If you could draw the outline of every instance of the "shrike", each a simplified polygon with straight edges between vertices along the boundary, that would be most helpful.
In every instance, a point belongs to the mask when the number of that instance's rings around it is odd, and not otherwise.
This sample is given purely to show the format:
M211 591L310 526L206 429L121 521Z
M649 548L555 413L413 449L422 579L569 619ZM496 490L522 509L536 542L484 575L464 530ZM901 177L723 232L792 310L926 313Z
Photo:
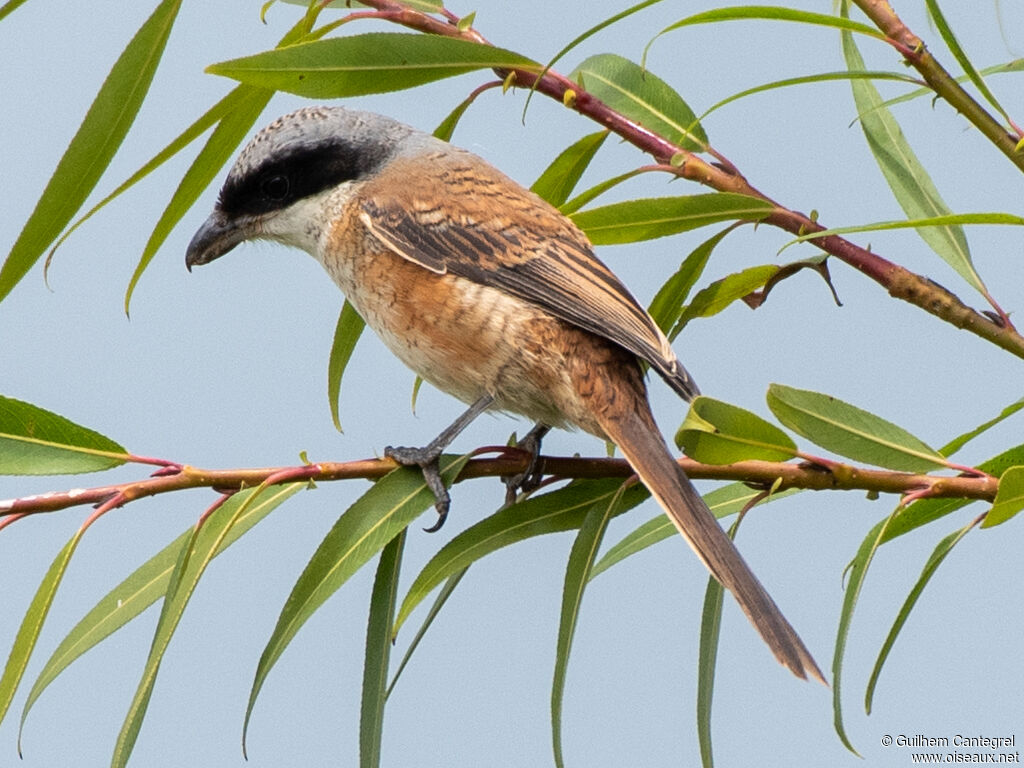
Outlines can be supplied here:
M386 117L339 108L313 107L282 116L258 133L240 155L224 184L214 211L192 239L185 258L188 267L209 263L245 240L269 239L307 251L321 263L359 314L396 356L424 379L472 406L460 419L424 449L388 449L400 463L421 465L437 493L441 513L448 499L436 476L436 461L441 451L478 413L489 409L522 415L545 427L578 428L615 443L712 575L730 591L780 662L800 677L824 679L810 653L740 555L671 454L652 416L640 361L649 364L686 401L698 390L653 319L595 255L585 235L564 215L477 156Z

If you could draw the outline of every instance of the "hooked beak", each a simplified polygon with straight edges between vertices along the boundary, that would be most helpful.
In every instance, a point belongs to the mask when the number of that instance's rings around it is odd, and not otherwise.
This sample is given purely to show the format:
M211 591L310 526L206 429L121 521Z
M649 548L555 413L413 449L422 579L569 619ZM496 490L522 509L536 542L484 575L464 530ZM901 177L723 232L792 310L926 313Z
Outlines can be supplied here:
M224 255L252 235L242 223L229 220L223 213L215 210L194 235L187 249L185 263L190 272L193 266L206 264Z

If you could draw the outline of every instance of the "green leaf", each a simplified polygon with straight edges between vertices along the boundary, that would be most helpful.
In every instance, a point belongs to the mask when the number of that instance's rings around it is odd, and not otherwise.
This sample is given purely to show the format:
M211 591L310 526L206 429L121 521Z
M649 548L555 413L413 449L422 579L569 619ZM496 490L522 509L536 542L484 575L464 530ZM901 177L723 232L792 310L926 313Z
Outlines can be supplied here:
M468 566L449 577L439 592L420 627L410 644L399 665L386 691L386 697L389 697L416 649L436 617L446 602L468 570ZM392 643L394 640L394 633L392 633Z
M450 141L457 125L466 111L475 101L483 91L482 89L476 89L465 99L454 108L437 127L433 133L434 136L445 141Z
M55 252L71 234L95 214L138 182L194 141L206 131L251 101L254 93L261 92L248 86L240 85L219 101L163 149L86 213L78 218L63 234L49 252L47 259L47 269ZM309 31L318 13L317 9L313 8L281 38L278 47L294 43L302 39Z
M0 20L1 20L11 13L24 3L27 0L9 0L0 7Z
M342 378L345 370L360 336L366 324L346 299L340 313L336 326L328 364L328 395L330 411L334 425L338 431L342 431L339 412L339 403Z
M684 304L696 282L703 273L714 249L736 225L731 225L702 243L689 254L675 273L664 283L655 296L647 310L664 333L669 334L680 318Z
M903 535L917 528L936 520L975 502L975 500L959 498L927 498L918 500L899 510L886 529L883 543ZM1024 464L1024 445L1018 445L1006 450L995 456L977 465L977 469L997 477L1001 476L1011 469Z
M1000 64L991 66L980 70L981 75L986 76L991 74L1012 73L1024 70L1024 57ZM879 106L886 107L925 96L934 97L936 92L930 87L922 87L903 95L886 100ZM953 79L958 83L964 83L969 81L968 76L964 75Z
M759 221L771 213L773 205L760 199L732 193L712 193L698 195L630 200L574 213L570 217L587 235L595 245L621 244L648 240L671 235L724 221Z
M82 655L138 616L147 608L165 595L170 578L179 555L193 534L194 528L190 527L111 590L87 613L63 639L47 661L34 683L23 708L21 722L23 727L33 704L46 688L69 666ZM294 494L308 486L304 483L292 483L267 490L251 503L245 503L258 489L237 492L228 503L244 505L244 509L216 551L218 555Z
M360 722L359 745L360 768L377 768L380 764L380 757L387 679L391 646L390 629L394 617L399 575L406 533L404 528L381 551L371 596L371 604L366 639Z
M16 635L0 681L0 723L4 719L27 666L58 588L72 556L85 530L83 525L58 553L40 584L28 608Z
M866 689L865 700L866 713L870 714L875 689L882 669L894 644L908 617L925 587L940 565L953 548L979 521L976 520L943 538L935 548L928 559L920 576L904 602L879 652Z
M57 237L83 204L116 153L134 120L147 93L182 0L163 0L136 33L113 66L0 270L0 301L7 295Z
M545 74L568 53L585 41L604 29L646 8L656 4L662 0L642 0L642 1L625 9L605 19L581 33L557 52L541 71L541 77ZM524 106L524 118L529 104L536 86L535 84L531 89Z
M676 444L690 457L703 463L723 465L745 460L786 461L797 455L796 444L777 427L751 412L740 407L704 396L699 396L692 402L688 413L675 438Z
M501 68L539 69L537 63L516 53L488 45L452 38L429 35L397 33L369 33L308 42L211 65L206 72L232 78L254 86L287 92L310 98L331 99L408 89L430 82L482 69Z
M885 35L873 27L841 17L780 7L751 5L719 8L692 15L672 24L661 31L648 45L648 49L656 39L669 32L688 26L700 24L739 20L773 20L794 22L827 27L854 32L885 41Z
M0 396L0 475L35 475L74 474L104 470L120 465L132 458L123 447L106 437L54 413L16 399Z
M846 643L857 601L868 569L875 553L883 540L885 530L892 516L877 523L864 538L853 560L847 569L847 582L836 637L833 658L832 673L833 722L835 731L846 748L854 754L860 756L845 731L842 712L842 670Z
M784 425L820 446L842 456L897 471L924 472L948 465L942 455L902 428L882 418L830 396L819 393L772 384L767 393L768 407Z
M913 228L922 231L932 228L946 229L953 226L958 227L965 224L982 225L1024 225L1024 218L1011 214L999 212L980 212L978 213L948 214L920 219L887 221L822 230L797 237L784 245L781 251L796 243L815 240L822 237L862 232L893 230Z
M626 485L620 485L618 492L609 499L596 502L586 514L575 539L568 559L564 581L551 696L552 741L555 763L558 768L563 766L561 717L566 677L573 639L584 591L589 581L592 568L609 520L619 513L617 508L625 490Z
M936 0L925 0L929 15L947 46L968 77L987 101L991 104L1008 123L1012 124L1012 120L991 91L963 49L943 14Z
M112 768L124 768L127 764L141 728L155 684L162 660L187 605L210 561L223 547L232 528L245 511L268 486L262 484L251 494L245 495L242 499L230 498L214 510L194 531L181 551L168 583L164 601L151 646L140 681L119 733L111 762Z
M694 112L677 92L665 82L639 65L615 54L598 54L583 61L570 75L570 79L581 83L590 94L648 130L667 139L673 143L693 151L704 151L707 147L707 137Z
M168 145L84 214L74 221L51 248L47 260L47 268L57 249L83 224L112 201L121 195L191 143L235 108L238 102L240 90L249 90L247 86L238 86L194 122Z
M881 106L881 96L872 83L866 80L853 80L851 85L861 125L866 141L897 201L910 220L930 219L952 214L925 169L909 145L898 123L888 110ZM931 248L969 283L985 296L989 294L973 266L966 237L959 226L954 223L944 226L918 228L917 232ZM845 31L842 35L842 46L848 69L855 71L864 71L864 62L850 34Z
M172 230L210 184L250 131L274 93L267 90L243 86L232 91L236 96L231 110L224 115L200 152L185 173L147 241L139 262L131 278L125 295L124 306L127 314L134 290L143 273Z
M476 561L502 548L536 536L580 528L587 512L596 504L609 501L617 492L622 480L603 479L590 481L578 481L552 492L533 496L521 502L504 507L456 536L438 551L415 578L401 605L393 631L395 635L417 605L440 584ZM619 511L623 512L635 506L648 496L646 490L638 483L625 493Z
M941 448L939 452L946 456L953 455L969 442L1024 408L1024 397L1003 409L1000 414L975 428L962 434Z
M665 514L661 514L643 524L625 536L605 553L590 573L592 579L621 561L663 540L678 537L677 529ZM751 488L745 484L737 482L717 488L702 496L715 516L720 519L739 512L746 508L759 497L764 495L763 491ZM797 493L798 489L791 489L765 497L760 503L765 503Z
M711 733L711 711L713 699L714 678L721 624L724 590L715 578L709 578L702 610L700 640L698 659L698 674L696 704L698 740L702 765L706 768L713 768L713 759Z
M993 505L986 516L981 527L986 528L1001 524L1013 517L1024 508L1024 466L1009 468L1000 478L999 488Z
M567 216L573 214L599 196L625 181L635 177L650 170L649 168L638 168L616 176L601 182L559 206L559 210Z
M883 71L838 71L788 78L763 84L743 90L715 103L697 118L702 121L714 112L731 103L749 96L776 89L808 84L812 84L842 80L866 79L873 80L887 80L903 82L916 85L920 85L924 82L919 79L902 73Z
M729 275L713 282L698 292L688 306L683 308L669 336L674 339L693 318L714 316L757 289L761 288L782 269L776 265L758 265Z
M698 652L698 670L696 704L697 730L700 754L703 768L712 768L713 762L711 719L715 675L723 605L724 589L715 577L709 577L702 610L699 647ZM735 539L742 516L729 529L728 534L731 539Z
M531 187L532 191L551 204L557 207L564 204L610 132L604 130L585 136L561 152Z
M344 512L324 538L295 584L260 658L247 704L243 728L243 742L257 697L269 673L297 632L322 604L371 558L433 503L434 497L425 482L421 471L404 466L393 471L377 482ZM469 458L446 455L441 458L442 476L449 485Z

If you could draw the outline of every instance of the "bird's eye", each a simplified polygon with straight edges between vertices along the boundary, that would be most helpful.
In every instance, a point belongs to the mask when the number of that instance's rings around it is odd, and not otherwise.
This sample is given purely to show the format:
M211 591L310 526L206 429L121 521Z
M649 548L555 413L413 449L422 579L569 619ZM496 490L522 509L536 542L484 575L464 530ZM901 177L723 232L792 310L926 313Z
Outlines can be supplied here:
M261 191L264 196L270 200L279 201L283 200L288 196L290 185L288 178L283 175L272 175L263 179L261 183Z

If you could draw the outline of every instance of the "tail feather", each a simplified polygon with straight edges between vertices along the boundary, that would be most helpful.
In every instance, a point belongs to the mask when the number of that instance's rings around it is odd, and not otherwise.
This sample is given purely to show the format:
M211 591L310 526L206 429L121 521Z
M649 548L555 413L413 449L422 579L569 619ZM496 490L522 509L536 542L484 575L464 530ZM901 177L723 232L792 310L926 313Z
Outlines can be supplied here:
M601 420L604 431L618 446L637 474L714 577L734 595L741 608L780 662L800 678L811 676L825 683L825 679L809 651L744 560L678 464L674 461L652 419L641 412Z

